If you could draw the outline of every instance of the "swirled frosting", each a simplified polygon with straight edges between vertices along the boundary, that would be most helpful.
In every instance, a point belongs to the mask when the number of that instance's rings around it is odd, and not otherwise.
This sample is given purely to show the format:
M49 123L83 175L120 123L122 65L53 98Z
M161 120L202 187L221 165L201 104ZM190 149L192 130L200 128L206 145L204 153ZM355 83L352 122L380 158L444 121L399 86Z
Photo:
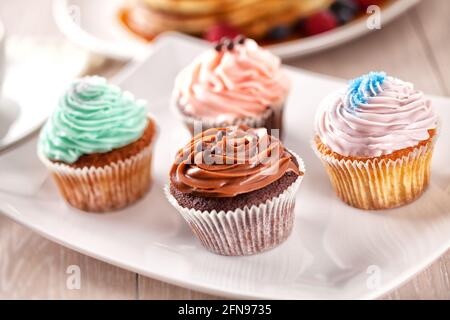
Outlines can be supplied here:
M191 193L207 197L230 197L260 189L279 179L287 172L293 172L298 175L303 174L294 160L294 156L285 149L279 140L267 134L267 130L263 128L259 129L250 129L245 126L209 129L197 135L183 148L177 154L176 159L170 171L170 183L183 193Z
M224 48L220 50L211 49L200 56L179 74L176 80L174 92L175 100L184 113L197 118L226 122L238 119L260 115L270 107L274 108L281 107L289 90L289 81L286 74L281 70L280 59L266 50L259 47L255 41L247 39L240 43L234 42L231 49Z
M105 79L97 76L83 78L75 81L60 100L57 108L45 125L40 135L39 144L40 152L50 160L61 161L72 164L83 154L104 153L129 144L140 138L149 122L146 113L145 101L138 101L128 92L122 92L118 87L108 84Z
M333 151L343 156L376 157L389 154L402 149L412 147L430 138L429 130L437 128L438 118L430 103L421 91L416 90L412 84L389 76L381 72L372 72L350 82L349 86L345 91L341 91L325 99L316 117L316 132L321 141Z

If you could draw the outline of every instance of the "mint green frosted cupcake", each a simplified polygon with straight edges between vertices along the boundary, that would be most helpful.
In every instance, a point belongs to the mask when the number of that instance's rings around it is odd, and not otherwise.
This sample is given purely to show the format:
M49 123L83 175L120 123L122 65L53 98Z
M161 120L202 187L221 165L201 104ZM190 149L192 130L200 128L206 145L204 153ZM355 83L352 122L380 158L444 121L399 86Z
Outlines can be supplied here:
M121 208L139 199L149 188L151 180L151 148L156 132L155 122L147 114L145 102L136 99L128 92L124 92L116 86L107 83L106 79L96 76L75 80L61 99L58 106L41 131L38 146L39 157L50 170L64 199L74 207L87 211L102 212Z

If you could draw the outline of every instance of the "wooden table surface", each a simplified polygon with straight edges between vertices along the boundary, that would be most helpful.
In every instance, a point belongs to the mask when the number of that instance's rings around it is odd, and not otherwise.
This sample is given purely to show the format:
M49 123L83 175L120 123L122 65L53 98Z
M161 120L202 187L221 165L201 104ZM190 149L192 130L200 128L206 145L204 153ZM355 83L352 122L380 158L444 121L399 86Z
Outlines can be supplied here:
M219 298L157 281L116 267L68 249L52 242L1 215L0 216L0 298L7 299L201 299ZM286 61L292 65L318 72L348 79L371 70L384 70L403 79L413 81L417 87L430 94L450 96L450 0L423 0L419 5L396 20L370 35L339 47L307 57ZM50 17L50 0L28 1L2 0L0 4L0 15L11 34L59 34ZM450 299L450 252L447 253L422 272L400 287L386 295L384 299ZM80 290L67 290L66 285L67 276L66 270L69 265L78 265L82 271L82 285ZM105 66L115 70L121 65L108 61Z

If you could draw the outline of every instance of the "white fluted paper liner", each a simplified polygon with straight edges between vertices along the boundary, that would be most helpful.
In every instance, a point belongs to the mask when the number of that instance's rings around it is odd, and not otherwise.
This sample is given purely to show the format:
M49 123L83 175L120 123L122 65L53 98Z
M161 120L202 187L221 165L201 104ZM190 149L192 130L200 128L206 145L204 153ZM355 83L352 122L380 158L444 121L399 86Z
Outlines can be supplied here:
M315 153L322 161L326 169L333 187L339 198L346 203L354 207L367 210L377 210L397 207L411 202L421 195L429 183L431 167L431 162L436 136L428 144L416 148L403 157L396 159L383 159L379 160L376 158L365 161L355 160L352 161L343 159L339 160L329 155L324 155L317 150L316 142L312 142Z
M207 249L217 254L231 256L242 256L255 254L272 248L280 244L288 238L292 230L295 216L294 212L295 196L305 173L305 167L303 161L295 153L291 152L297 159L300 170L303 174L281 194L263 203L226 212L222 210L203 211L181 207L171 193L169 185L165 186L165 193L168 200L180 213L186 221L193 232Z
M39 152L38 153L40 159L51 172L61 194L68 203L74 207L85 211L96 212L103 212L118 209L126 206L142 197L150 187L151 175L152 146L150 145L142 150L137 154L129 158L101 167L94 167L74 168L62 163L56 163L49 160L46 156Z

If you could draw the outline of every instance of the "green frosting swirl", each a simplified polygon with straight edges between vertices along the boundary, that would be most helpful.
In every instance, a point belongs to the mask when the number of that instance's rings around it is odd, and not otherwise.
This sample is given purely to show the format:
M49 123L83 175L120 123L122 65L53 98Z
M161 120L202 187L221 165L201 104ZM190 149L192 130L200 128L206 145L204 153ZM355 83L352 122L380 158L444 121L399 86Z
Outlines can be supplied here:
M74 163L83 154L104 153L125 146L139 139L142 135L148 123L146 112L145 102L137 100L128 92L123 92L116 86L108 84L104 78L95 76L83 78L74 82L66 93L60 100L58 107L42 129L39 141L39 149L48 159L60 161L67 163Z

